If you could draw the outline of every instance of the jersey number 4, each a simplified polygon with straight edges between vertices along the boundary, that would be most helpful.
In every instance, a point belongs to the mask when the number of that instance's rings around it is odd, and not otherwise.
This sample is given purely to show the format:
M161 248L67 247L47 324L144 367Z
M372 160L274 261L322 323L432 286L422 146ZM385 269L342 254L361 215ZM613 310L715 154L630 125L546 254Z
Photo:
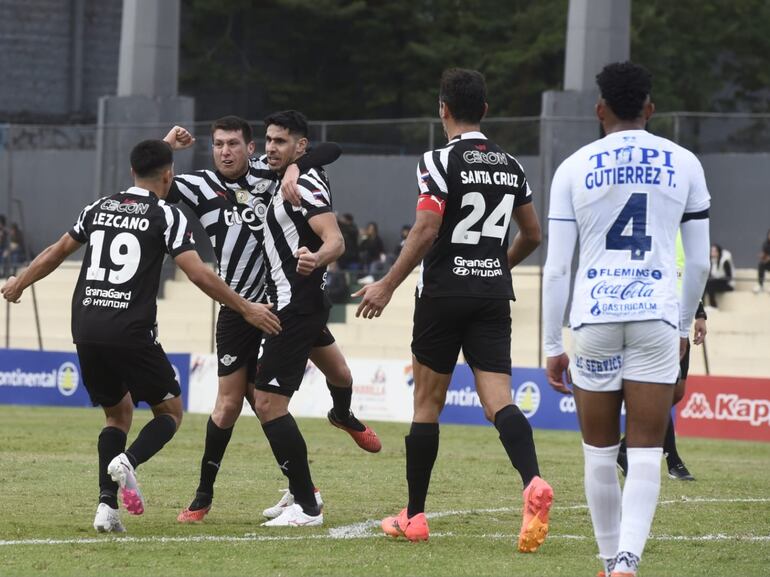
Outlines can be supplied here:
M514 194L505 194L500 202L484 220L481 231L471 231L470 229L484 217L486 210L485 196L478 192L470 192L463 195L461 202L461 207L472 206L471 212L464 218L458 222L452 233L451 243L477 245L482 236L500 239L501 246L507 234L514 202Z
M605 248L609 250L623 251L627 250L631 252L631 260L644 260L646 252L651 251L652 237L646 234L647 220L647 193L635 192L630 197L606 235Z
M141 247L138 240L131 232L121 232L114 237L109 248L109 262L119 268L113 270L111 266L107 280L113 284L122 284L131 279L137 271L141 256ZM91 253L91 260L86 272L86 279L104 281L107 270L101 266L105 232L104 230L97 230L90 235Z

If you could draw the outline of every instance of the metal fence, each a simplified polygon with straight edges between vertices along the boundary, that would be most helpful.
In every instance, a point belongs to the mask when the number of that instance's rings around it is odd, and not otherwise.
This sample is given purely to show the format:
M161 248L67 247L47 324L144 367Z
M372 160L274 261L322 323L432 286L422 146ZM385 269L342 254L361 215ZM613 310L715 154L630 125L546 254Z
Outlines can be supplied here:
M697 154L770 151L770 114L714 113L671 112L655 114L647 127L651 132L673 140ZM310 121L311 140L326 140L341 143L346 154L413 155L438 147L446 140L439 120L435 118L408 118L400 119ZM99 127L95 125L0 125L0 147L9 150L94 150L99 136L108 139L113 134L130 128L161 137L171 126L154 124L110 125ZM540 150L541 123L583 123L596 126L596 134L599 134L598 121L592 117L557 117L498 117L485 119L482 128L490 138L516 155L538 155ZM210 121L195 122L190 128L198 139L197 146L207 148ZM252 120L258 151L264 141L259 138L263 122Z

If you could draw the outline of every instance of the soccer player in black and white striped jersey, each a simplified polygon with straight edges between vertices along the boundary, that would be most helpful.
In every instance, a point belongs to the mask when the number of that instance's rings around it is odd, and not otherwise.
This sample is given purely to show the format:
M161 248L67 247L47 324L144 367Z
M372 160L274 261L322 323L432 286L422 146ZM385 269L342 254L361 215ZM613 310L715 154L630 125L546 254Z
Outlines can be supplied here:
M309 469L306 444L288 408L291 397L301 384L308 358L315 360L318 355L344 360L326 327L330 305L324 291L327 265L344 253L344 241L331 206L329 183L324 170L315 168L302 171L298 182L302 202L296 207L275 195L267 211L264 230L268 296L282 322L282 339L269 334L265 339L257 373L255 407L279 467L289 480L289 490L295 502L265 526L313 526L322 524L323 516L314 496L314 488ZM304 155L308 142L307 120L300 112L291 110L272 114L265 119L267 163L281 175L288 165ZM356 419L350 411L350 389L329 384L335 406L327 415L332 424L350 433L362 447L373 452L379 451L380 443L373 431Z
M3 297L16 303L25 288L55 270L65 258L86 244L86 250L72 305L72 330L85 386L93 403L103 407L107 422L98 441L100 498L93 528L100 532L121 532L125 530L117 512L117 492L119 483L124 504L131 514L142 514L144 503L135 480L134 469L157 453L174 435L182 419L181 391L172 367L156 337L156 301L164 255L169 254L192 281L205 293L235 310L249 323L268 333L278 332L280 325L266 305L250 302L237 294L203 263L194 248L186 217L175 207L165 202L173 175L171 148L161 140L149 140L138 143L130 153L134 186L123 192L99 199L84 208L73 228L41 253L18 278L10 277L2 289ZM134 404L147 401L155 416L141 431L131 446L126 450L127 434L131 426Z
M215 170L202 170L176 177L169 196L171 201L182 201L196 214L211 240L221 277L235 290L250 300L259 302L264 300L263 223L267 207L273 195L278 193L280 178L267 164L264 156L256 159L251 127L248 122L236 116L229 116L216 120L211 127L212 152ZM253 409L253 387L257 356L263 334L248 325L226 307L221 307L217 323L218 392L214 409L208 423L199 483L194 501L177 516L180 522L201 521L210 510L215 480L245 397ZM284 183L291 189L300 170L332 162L340 155L339 146L331 143L321 143L285 171ZM352 380L349 369L341 355L334 356L328 353L314 360L329 382L351 391ZM195 140L185 128L175 126L164 138L177 150L191 146ZM288 492L280 502L284 503L292 497Z

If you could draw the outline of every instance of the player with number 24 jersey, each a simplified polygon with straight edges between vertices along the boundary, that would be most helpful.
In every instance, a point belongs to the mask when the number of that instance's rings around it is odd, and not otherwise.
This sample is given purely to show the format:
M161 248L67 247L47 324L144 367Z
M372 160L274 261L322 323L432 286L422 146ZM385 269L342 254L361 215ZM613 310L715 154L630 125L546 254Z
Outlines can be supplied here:
M532 201L532 193L523 170L515 158L490 141L480 132L465 132L453 139L444 148L424 153L417 168L419 192L418 210L430 210L444 216L437 239L424 259L417 293L432 297L445 296L465 296L514 299L511 277L506 255L509 242L509 226L513 209Z

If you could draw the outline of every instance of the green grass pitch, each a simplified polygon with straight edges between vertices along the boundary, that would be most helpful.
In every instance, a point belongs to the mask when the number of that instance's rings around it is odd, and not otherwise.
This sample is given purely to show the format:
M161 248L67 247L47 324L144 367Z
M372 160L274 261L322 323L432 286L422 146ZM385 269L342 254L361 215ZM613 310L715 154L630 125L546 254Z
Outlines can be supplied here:
M244 416L239 420L217 481L214 507L203 524L178 525L175 515L190 502L196 486L207 415L187 415L178 434L155 458L137 470L147 503L145 515L136 518L123 512L126 536L95 535L92 524L98 498L96 440L103 423L102 410L0 406L0 575L137 575L146 576L239 575L516 576L595 575L600 568L583 491L580 440L576 433L535 430L542 474L553 485L555 496L549 538L536 554L518 554L514 545L520 524L521 486L492 428L444 425L427 504L431 531L430 542L414 544L381 536L377 521L406 505L403 438L408 424L373 423L383 442L383 452L372 456L358 449L346 434L320 419L299 419L309 449L312 473L326 504L323 528L263 529L261 510L277 501L285 484L254 416ZM767 575L770 570L770 444L680 439L680 451L698 481L687 483L663 478L659 506L640 570L640 576L725 575ZM138 411L129 443L149 416L149 411Z

